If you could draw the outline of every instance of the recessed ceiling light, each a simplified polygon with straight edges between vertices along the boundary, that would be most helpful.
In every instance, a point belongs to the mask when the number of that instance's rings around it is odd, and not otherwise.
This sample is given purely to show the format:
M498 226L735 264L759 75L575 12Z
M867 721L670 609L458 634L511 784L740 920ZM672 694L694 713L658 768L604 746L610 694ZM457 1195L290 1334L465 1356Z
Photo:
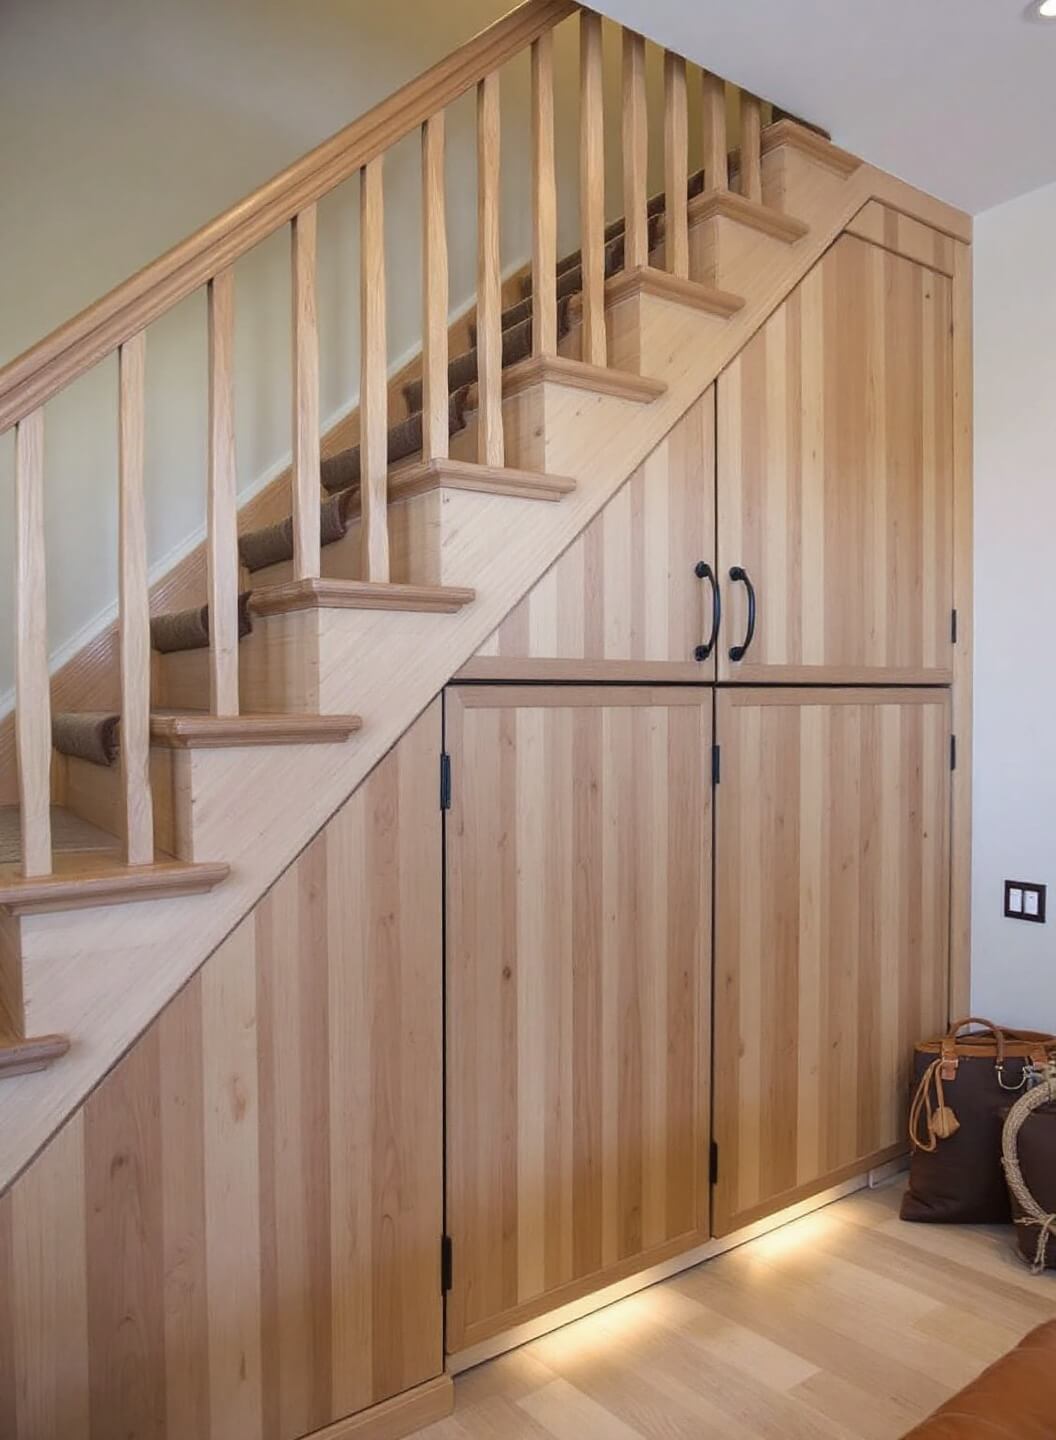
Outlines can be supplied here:
M1052 19L1056 20L1056 0L1039 0L1035 7L1037 15L1041 18L1046 19Z

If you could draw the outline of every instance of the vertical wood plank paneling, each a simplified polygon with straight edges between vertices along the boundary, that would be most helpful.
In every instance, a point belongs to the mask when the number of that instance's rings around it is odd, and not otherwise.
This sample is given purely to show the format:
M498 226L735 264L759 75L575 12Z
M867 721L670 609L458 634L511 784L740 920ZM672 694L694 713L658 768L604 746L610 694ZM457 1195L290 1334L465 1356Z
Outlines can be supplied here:
M17 425L15 439L15 508L16 550L15 601L15 715L22 850L22 873L28 877L50 874L52 867L50 804L51 742L50 678L48 660L45 521L44 514L44 410L36 410Z
M742 91L741 98L740 188L740 192L743 197L756 203L762 203L761 161L761 103L757 97Z
M210 628L210 668L211 710L218 715L238 715L239 706L238 677L238 616L239 562L237 532L237 483L234 420L234 275L230 268L218 274L208 285L209 385L208 534L207 557Z
M448 692L446 736L455 778L448 832L448 1223L456 1246L455 1288L448 1300L448 1347L455 1351L688 1245L707 1226L707 1183L698 1159L706 1150L708 1067L706 956L710 786L705 779L711 732L710 699L696 690L495 687Z
M314 204L301 211L291 223L292 297L292 481L295 579L317 578L320 573L320 465L319 364L316 269L317 212Z
M698 560L714 561L714 392L710 389L674 427L660 446L508 616L478 654L466 673L516 679L518 661L553 664L553 678L584 678L583 662L599 677L709 679L714 675L714 659L697 663L694 648L708 638L712 626L711 589L694 574Z
M664 51L664 146L665 168L665 251L666 269L680 278L689 278L688 217L688 110L686 61L672 51Z
M13 1343L9 1343L15 1366L15 1405L18 1440L96 1440L89 1413L89 1331L87 1287L85 1152L82 1114L72 1118L9 1193L12 1287L7 1300L13 1320Z
M718 382L718 544L725 563L745 565L759 596L759 623L745 661L729 662L727 643L720 652L720 677L750 681L945 683L953 676L949 613L953 602L953 489L951 289L947 278L855 237L843 236L740 354ZM743 587L726 586L727 636L741 639L746 617Z
M502 407L502 339L501 326L502 292L500 243L500 138L499 75L496 71L479 83L477 93L478 249L477 294L477 348L479 401L478 418L478 461L484 465L502 467L505 455Z
M853 1173L902 1146L912 1043L943 1024L947 967L948 769L942 762L949 721L949 694L941 690L745 690L719 694L716 737L722 748L722 777L716 800L715 1121L720 1153L715 1230L721 1235Z
M952 815L953 833L953 865L951 887L951 968L949 1007L952 1018L970 1011L971 933L972 775L973 602L973 486L972 253L969 246L955 244L952 304L953 348L951 359L953 379L952 435L954 475L952 557L958 638L954 651L953 723L962 760L954 774Z
M141 332L119 349L119 631L121 694L120 760L123 780L127 863L132 866L154 862L153 807L149 765L151 648L145 512L144 451L145 334Z
M448 339L449 283L446 214L445 159L445 115L440 111L422 126L423 316L422 372L423 378L423 461L445 459L449 449L448 396Z
M728 187L728 169L725 80L709 71L702 71L703 166L705 171L705 185L707 189L725 191Z
M553 36L549 31L533 43L531 53L532 121L532 235L533 355L553 355L557 350L556 279L557 249L557 205L554 138Z
M601 16L584 8L580 16L580 214L582 269L582 359L589 364L605 365L607 358L604 294L605 167L602 32Z
M84 1113L85 1196L90 1390L93 1438L109 1431L163 1440L166 1424L166 1389L164 1378L164 1286L162 1234L163 1208L160 1107L160 1065L157 1027L153 1027L88 1100Z
M622 38L622 73L623 95L622 126L625 234L625 268L634 268L648 264L647 174L648 154L648 127L645 68L645 40L642 36L624 27Z
M173 1000L158 1021L160 1064L161 1179L163 1202L163 1244L166 1437L211 1436L209 1367L210 1345L206 1240L206 1195L202 1010L202 980L200 972Z
M361 574L367 580L387 583L389 576L388 502L387 489L388 465L388 401L384 211L384 156L378 156L361 170L360 198L361 287L360 292L361 336L360 433L361 459L360 490L362 511L361 534Z

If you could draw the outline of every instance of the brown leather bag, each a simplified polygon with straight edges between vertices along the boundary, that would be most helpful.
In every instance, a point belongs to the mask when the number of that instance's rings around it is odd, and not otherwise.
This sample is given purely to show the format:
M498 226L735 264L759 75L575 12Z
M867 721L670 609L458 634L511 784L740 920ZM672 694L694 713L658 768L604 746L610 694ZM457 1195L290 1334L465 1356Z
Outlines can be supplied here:
M1003 1029L986 1020L970 1018L956 1022L945 1036L915 1046L914 1093L910 1115L911 1162L909 1187L903 1199L901 1212L903 1220L954 1223L1010 1223L1012 1216L1001 1160L1002 1115L1033 1073L1045 1071L1050 1053L1056 1053L1056 1037L1040 1032ZM980 1027L965 1035L960 1032L970 1026Z

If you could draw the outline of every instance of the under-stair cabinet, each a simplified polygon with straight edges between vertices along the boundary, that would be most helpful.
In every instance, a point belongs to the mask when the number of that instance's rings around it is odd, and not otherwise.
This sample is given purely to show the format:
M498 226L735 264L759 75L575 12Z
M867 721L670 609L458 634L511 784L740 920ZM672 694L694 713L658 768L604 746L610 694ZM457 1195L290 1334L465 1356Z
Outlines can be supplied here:
M911 1043L946 1022L949 997L954 535L954 342L951 268L845 233L460 672L444 701L450 793L446 822L447 1227L454 1246L446 1346L456 1359L482 1353L489 1338L864 1173L902 1154Z

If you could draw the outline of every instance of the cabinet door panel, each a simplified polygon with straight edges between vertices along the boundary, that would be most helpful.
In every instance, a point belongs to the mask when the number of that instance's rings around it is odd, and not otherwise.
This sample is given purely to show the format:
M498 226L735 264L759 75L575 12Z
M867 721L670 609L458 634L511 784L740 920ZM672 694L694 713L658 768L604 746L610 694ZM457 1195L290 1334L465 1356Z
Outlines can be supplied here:
M454 779L447 831L448 1223L453 1242L454 1287L448 1298L448 1348L456 1351L699 1242L708 1232L708 1074L711 696L707 691L561 688L466 687L448 692L446 732Z
M704 662L695 660L695 648L708 640L712 626L711 585L694 573L699 561L714 565L715 393L711 388L690 409L583 532L512 611L461 673L464 678L666 680L708 681L714 679L714 653Z
M908 1087L913 1043L945 1025L947 1006L948 922L949 707L942 690L744 690L722 691L716 714L723 769L716 799L715 1134L719 1147L719 1178L714 1197L716 1234L725 1234L904 1149Z
M718 557L727 598L719 678L757 681L943 683L951 679L952 535L952 292L949 278L847 234L830 250L721 377L718 392ZM758 593L758 624L748 654L737 664L728 649L746 633L745 589L727 579L730 566L745 567Z

